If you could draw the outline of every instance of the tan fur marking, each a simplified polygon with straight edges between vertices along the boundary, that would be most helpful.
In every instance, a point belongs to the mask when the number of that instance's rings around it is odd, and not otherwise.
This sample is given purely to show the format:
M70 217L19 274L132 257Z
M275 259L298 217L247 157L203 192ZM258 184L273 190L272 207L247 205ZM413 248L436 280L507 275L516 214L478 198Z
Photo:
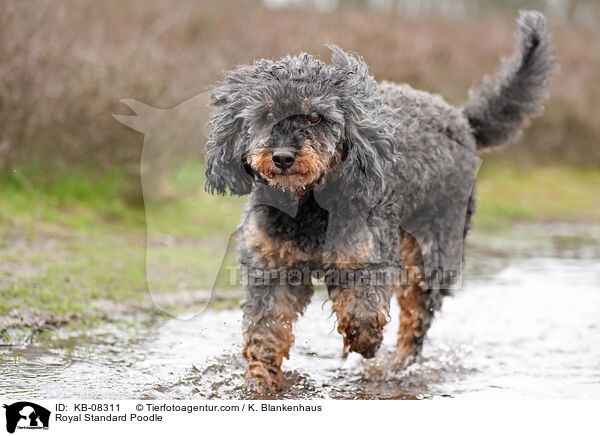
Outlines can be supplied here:
M245 241L257 254L260 262L264 268L275 268L283 266L293 267L302 262L310 261L315 255L314 253L307 253L301 250L292 241L284 241L271 239L267 234L265 230L260 228L255 223L251 222L245 229Z
M244 347L243 354L248 362L248 369L246 375L246 379L257 383L256 389L259 390L265 387L273 391L279 391L284 377L281 367L284 358L289 360L289 352L295 338L292 330L293 324L298 319L298 313L302 311L295 299L285 292L276 292L276 300L271 315L267 314L262 319L247 326L244 332Z
M381 308L375 312L364 312L364 308L360 307L360 297L351 291L346 290L341 292L335 299L332 306L332 310L336 313L337 319L337 331L342 335L344 350L348 350L361 353L368 349L374 343L381 342L383 328L387 322L387 312Z
M248 369L246 375L247 380L257 379L262 380L266 383L268 388L275 391L279 390L281 382L284 378L281 368L284 358L289 359L289 351L294 340L294 336L292 332L292 320L280 314L275 320L269 320L269 326L264 329L253 329L252 333L245 334L243 355L248 360Z
M335 152L333 159L327 160L316 152L311 143L307 141L299 148L293 168L294 172L284 174L273 164L271 152L264 148L258 148L249 153L247 158L247 162L254 170L260 174L272 185L276 185L293 190L299 193L303 193L307 188L316 183L327 170L336 165L339 159L339 152Z
M422 260L420 248L414 237L403 230L400 230L402 241L400 245L400 250L402 261L402 265L406 270L405 280L399 285L398 294L398 302L401 308L400 323L398 335L397 345L396 364L413 357L415 347L415 339L420 335L422 322L420 308L420 300L421 294L425 289L421 267Z
M337 319L337 330L343 337L343 343L344 351L348 349L350 345L349 335L347 333L353 317L351 311L355 303L355 298L350 292L342 292L335 301L331 309L336 313Z

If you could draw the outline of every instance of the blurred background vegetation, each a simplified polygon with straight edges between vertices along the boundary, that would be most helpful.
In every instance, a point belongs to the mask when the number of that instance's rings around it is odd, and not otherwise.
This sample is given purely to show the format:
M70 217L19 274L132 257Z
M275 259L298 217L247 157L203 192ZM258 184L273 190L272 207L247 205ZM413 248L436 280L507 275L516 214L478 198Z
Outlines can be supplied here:
M600 165L600 44L597 37L600 26L600 2L593 0L495 0L473 1L447 0L282 0L249 1L215 0L169 2L161 0L121 2L117 0L13 1L5 0L1 2L0 85L0 163L5 171L19 164L98 166L102 168L133 167L139 163L141 136L117 124L110 114L124 111L121 98L135 98L159 107L171 107L199 93L220 78L223 71L261 57L274 58L304 50L328 59L325 43L332 42L363 55L376 78L409 83L415 87L442 94L450 103L461 104L466 98L468 88L497 67L500 56L510 55L514 47L515 15L521 6L543 10L549 17L562 70L554 80L545 115L529 128L519 144L510 146L499 155L519 162L544 163L565 162L583 166Z
M599 222L600 181L600 2L591 0L244 0L167 1L163 0L94 0L32 1L0 0L0 283L0 313L22 304L55 305L57 310L80 308L92 297L117 298L145 288L143 275L145 222L139 173L143 136L117 123L111 113L132 113L118 100L131 97L167 109L202 92L236 64L306 51L327 60L329 55L324 43L333 42L364 57L376 79L407 82L414 87L441 94L452 104L464 103L469 88L498 67L500 57L513 53L516 14L519 8L539 9L547 14L561 68L553 82L546 110L516 143L485 157L480 176L480 211L475 225L500 226L512 219ZM210 198L202 192L202 157L203 137L185 153L200 160L164 179L198 187L184 198L172 199L155 206L170 234L189 239L220 233L237 222L244 200ZM170 257L173 266L190 256L187 252ZM218 268L218 261L207 256L207 268Z

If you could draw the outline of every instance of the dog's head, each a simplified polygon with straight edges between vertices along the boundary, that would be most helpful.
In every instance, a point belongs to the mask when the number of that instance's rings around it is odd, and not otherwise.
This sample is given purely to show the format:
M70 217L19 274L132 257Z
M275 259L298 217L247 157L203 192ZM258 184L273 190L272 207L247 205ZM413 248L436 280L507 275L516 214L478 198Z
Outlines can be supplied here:
M368 71L367 65L359 58L349 55L336 46L330 46L332 53L332 64L328 65L307 54L286 57L278 61L260 60L249 66L242 66L227 74L224 81L212 90L212 105L215 111L210 123L211 133L206 148L207 158L206 189L223 194L228 190L233 194L242 195L250 193L254 180L301 193L319 185L333 184L348 197L363 197L376 196L383 188L383 161L391 150L391 110L376 93L377 84Z

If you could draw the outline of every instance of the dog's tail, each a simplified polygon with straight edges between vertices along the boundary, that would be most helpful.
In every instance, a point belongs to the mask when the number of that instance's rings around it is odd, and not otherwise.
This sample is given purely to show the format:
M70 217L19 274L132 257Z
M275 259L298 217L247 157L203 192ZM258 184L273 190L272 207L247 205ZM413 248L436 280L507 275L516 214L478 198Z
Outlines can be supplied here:
M546 99L549 79L555 70L557 65L554 55L550 34L546 26L546 19L541 13L533 11L521 11L517 20L518 26L517 40L519 51L505 61L503 67L493 76L486 76L480 85L470 90L469 99L463 109L472 129L479 150L504 143L517 137L529 116L538 114L543 110L542 101Z

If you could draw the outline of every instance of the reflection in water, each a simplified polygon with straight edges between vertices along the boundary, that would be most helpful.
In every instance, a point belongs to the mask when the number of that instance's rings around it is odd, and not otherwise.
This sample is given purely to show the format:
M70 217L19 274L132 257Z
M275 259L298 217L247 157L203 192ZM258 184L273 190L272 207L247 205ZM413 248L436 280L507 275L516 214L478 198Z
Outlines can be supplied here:
M398 309L393 305L391 323L387 326L383 349L373 361L365 361L358 355L342 356L342 340L335 330L330 304L324 301L324 294L317 294L296 328L296 342L290 360L283 364L289 379L287 389L271 398L403 399L452 397L469 398L600 398L600 243L599 228L541 227L515 229L508 238L495 235L475 234L469 251L466 279L463 289L447 300L431 331L420 362L403 372L391 373L389 369L398 321ZM240 310L225 311L207 311L192 320L163 320L145 329L108 325L83 337L70 336L45 345L35 345L4 352L0 369L0 395L9 396L80 398L255 398L243 386L244 362L241 356Z

